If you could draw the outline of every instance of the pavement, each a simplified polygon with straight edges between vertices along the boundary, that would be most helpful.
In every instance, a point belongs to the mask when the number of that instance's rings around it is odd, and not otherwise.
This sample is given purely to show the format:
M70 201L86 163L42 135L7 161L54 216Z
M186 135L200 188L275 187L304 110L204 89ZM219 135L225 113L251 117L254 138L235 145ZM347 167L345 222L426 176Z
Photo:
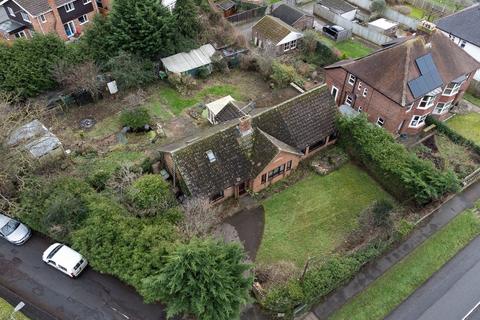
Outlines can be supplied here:
M55 319L82 320L127 320L131 319L160 320L166 319L163 307L159 304L144 304L141 298L132 287L127 286L117 279L110 276L101 274L88 267L77 279L72 279L42 262L41 256L43 252L52 242L48 239L34 233L32 237L25 245L17 247L5 241L0 241L0 295L14 306L21 300L26 303L26 307L22 311L33 320L51 320Z
M351 298L366 288L392 266L402 259L411 252L419 245L458 214L465 210L473 207L475 201L480 199L480 182L477 182L452 198L433 213L431 219L423 226L414 231L401 245L378 260L366 266L347 284L326 297L325 300L313 308L314 314L320 319L326 319L334 312L340 308ZM414 317L408 319L417 319ZM449 318L453 320L458 318Z
M480 319L480 237L477 237L436 273L423 285L418 289L406 300L393 311L386 319L389 320L408 320L412 319L425 320L448 320L453 319L476 320Z

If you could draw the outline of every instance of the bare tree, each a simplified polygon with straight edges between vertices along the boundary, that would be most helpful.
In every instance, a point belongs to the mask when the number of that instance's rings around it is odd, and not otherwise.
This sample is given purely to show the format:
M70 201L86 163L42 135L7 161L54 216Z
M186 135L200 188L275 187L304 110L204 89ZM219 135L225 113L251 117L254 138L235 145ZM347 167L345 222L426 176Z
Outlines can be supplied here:
M56 81L62 85L67 90L71 92L76 92L84 90L88 92L95 99L97 99L100 92L100 87L98 79L99 69L93 61L87 61L83 63L75 65L72 65L63 60L54 66L53 75Z
M218 208L211 205L208 199L204 198L189 198L183 203L184 219L182 225L182 231L189 239L195 236L200 237L206 236L215 224L216 225L220 221Z

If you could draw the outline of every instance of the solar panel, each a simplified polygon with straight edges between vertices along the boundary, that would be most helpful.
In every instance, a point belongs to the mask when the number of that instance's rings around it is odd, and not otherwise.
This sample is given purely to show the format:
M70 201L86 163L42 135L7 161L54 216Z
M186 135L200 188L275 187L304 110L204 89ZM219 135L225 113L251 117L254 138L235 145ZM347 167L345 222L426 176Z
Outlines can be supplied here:
M436 66L432 58L431 53L416 59L416 63L419 70L421 74L421 76L408 82L408 85L412 94L415 98L419 98L443 85L443 82Z

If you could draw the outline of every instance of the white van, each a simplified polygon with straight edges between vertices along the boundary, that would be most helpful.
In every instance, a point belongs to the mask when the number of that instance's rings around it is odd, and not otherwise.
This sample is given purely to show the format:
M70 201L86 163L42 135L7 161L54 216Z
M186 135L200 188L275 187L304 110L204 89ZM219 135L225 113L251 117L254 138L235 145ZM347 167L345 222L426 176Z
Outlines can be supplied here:
M82 255L65 245L59 243L55 243L48 248L43 254L42 258L44 262L66 274L72 278L78 277L80 273L84 270L88 263L86 259Z

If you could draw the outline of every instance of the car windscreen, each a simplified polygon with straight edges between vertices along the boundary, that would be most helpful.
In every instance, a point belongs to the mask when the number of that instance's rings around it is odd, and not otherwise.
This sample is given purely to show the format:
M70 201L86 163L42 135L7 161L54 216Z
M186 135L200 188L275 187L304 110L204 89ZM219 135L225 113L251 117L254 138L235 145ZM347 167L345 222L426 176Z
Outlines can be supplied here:
M8 236L14 232L20 224L18 221L14 220L10 220L8 223L1 228L1 232L4 236Z
M54 248L49 254L47 257L47 259L51 259L63 246L64 245L60 244Z

